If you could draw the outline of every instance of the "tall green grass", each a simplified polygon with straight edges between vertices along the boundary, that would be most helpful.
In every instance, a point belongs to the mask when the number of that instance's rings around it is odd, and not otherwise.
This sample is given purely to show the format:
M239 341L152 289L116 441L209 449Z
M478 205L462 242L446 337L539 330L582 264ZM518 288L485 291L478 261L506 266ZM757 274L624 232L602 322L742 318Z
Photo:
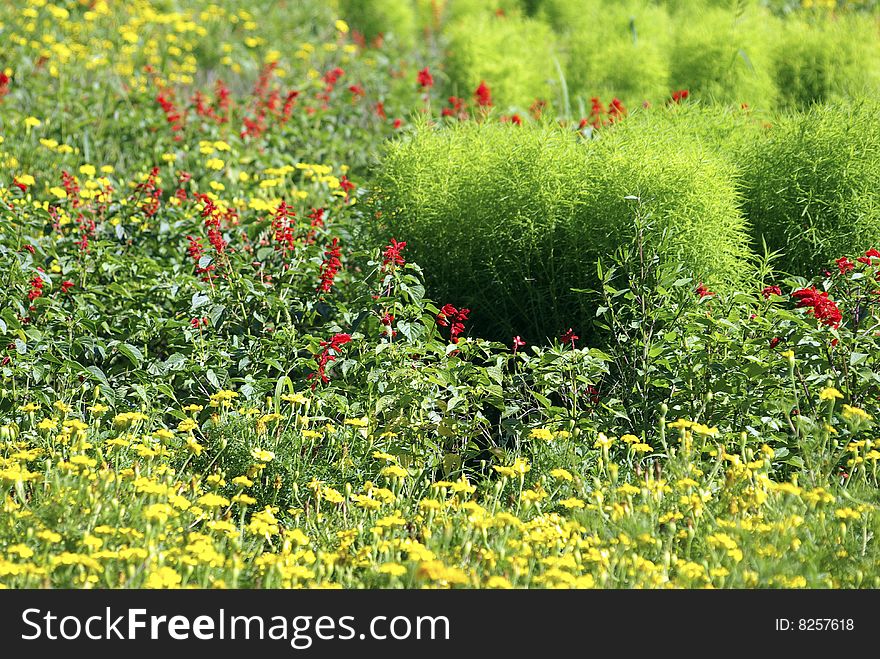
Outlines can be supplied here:
M379 169L372 202L374 210L381 211L384 233L407 241L409 256L423 266L431 293L439 300L469 306L483 334L505 340L518 333L531 341L543 341L570 326L584 329L595 314L587 297L570 289L595 285L596 260L632 237L636 212L649 215L653 228L648 240L657 240L666 232L668 260L682 262L695 278L715 287L733 283L747 272L748 232L740 213L732 166L668 124L638 123L603 132L602 139L586 143L558 127L533 127L470 123L443 129L422 128L413 137L390 144Z

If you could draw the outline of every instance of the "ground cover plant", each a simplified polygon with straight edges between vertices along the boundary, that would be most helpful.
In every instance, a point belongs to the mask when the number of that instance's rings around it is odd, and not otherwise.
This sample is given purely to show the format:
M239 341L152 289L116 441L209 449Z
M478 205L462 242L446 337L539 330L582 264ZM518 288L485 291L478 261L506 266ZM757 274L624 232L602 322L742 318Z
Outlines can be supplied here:
M487 588L880 588L876 418L880 411L880 247L876 233L876 71L866 54L876 48L877 14L872 2L455 2L267 2L257 10L231 0L186 3L22 0L0 6L0 586L102 588L386 587ZM852 21L861 37L820 55L794 47L787 66L760 33L831 35ZM583 48L585 29L608 36L609 60Z

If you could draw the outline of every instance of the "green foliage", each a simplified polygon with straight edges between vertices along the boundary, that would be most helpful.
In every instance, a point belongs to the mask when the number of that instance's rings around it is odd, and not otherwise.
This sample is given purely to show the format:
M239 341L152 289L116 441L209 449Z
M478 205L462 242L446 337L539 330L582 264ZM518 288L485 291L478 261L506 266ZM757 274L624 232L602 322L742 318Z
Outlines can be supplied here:
M623 100L626 105L637 105L646 100L656 102L669 96L669 70L668 51L671 33L669 18L664 8L642 0L628 1L610 5L599 0L588 0L574 3L569 0L548 0L541 4L541 14L561 35L566 58L565 76L570 95L584 106L593 95L608 101L615 96Z
M747 233L739 212L731 169L726 162L660 123L623 125L603 133L600 139L585 142L559 129L485 124L419 131L413 138L392 144L380 169L374 202L382 213L385 230L410 243L414 258L424 265L429 286L435 296L474 308L474 316L491 335L506 338L517 333L539 342L571 326L585 328L593 310L570 289L587 286L594 280L596 259L632 236L636 196L669 240L665 258L683 260L692 275L714 285L732 284L745 273Z
M528 108L537 98L550 99L553 93L552 79L556 78L552 34L547 26L539 21L514 15L497 16L493 15L481 15L452 23L446 30L449 43L446 64L450 93L469 99L483 80L491 88L493 104L501 108L513 106Z
M392 36L397 44L406 49L412 48L415 44L417 34L416 7L412 0L398 0L390 3L385 0L338 0L342 15L352 28L363 34L369 44L380 36L385 37Z
M772 108L775 102L777 91L774 83L770 45L773 41L773 28L776 20L767 12L745 9L735 12L718 9L705 9L677 17L673 39L670 49L670 83L673 89L687 89L698 97L722 103L746 104L759 108Z
M815 107L805 113L782 117L768 130L765 138L753 140L743 157L744 211L754 226L756 245L764 238L769 246L784 253L783 264L795 274L809 274L845 253L862 251L880 244L880 118L880 106L874 101L859 101L852 104Z
M793 17L784 22L774 58L775 76L780 95L780 106L800 108L842 97L856 97L867 94L876 94L880 88L880 41L876 19L862 14L829 17L822 15L807 18Z

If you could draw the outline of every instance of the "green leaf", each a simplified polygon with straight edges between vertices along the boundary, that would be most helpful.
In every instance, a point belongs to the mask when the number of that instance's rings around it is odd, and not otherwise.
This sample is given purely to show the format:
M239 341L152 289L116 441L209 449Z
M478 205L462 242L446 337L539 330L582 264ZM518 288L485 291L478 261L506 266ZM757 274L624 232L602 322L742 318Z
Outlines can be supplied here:
M209 369L206 374L206 376L210 384L215 387L218 391L222 389L220 382L216 374L213 370Z
M187 361L186 356L181 353L175 353L170 356L167 359L164 363L166 370L176 370L184 365Z
M116 349L130 361L134 367L139 368L144 360L144 354L136 347L127 343L122 343L116 346Z

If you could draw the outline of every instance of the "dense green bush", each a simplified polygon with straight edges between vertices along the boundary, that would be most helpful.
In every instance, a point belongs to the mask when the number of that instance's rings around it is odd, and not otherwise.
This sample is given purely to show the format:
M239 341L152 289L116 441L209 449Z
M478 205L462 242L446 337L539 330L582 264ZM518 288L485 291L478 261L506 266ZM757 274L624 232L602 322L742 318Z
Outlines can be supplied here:
M635 215L647 216L653 241L665 233L665 258L682 261L695 278L721 287L745 273L748 235L740 214L730 165L678 131L658 122L655 126L638 123L605 131L599 140L580 144L573 134L553 128L469 124L440 130L422 129L410 139L392 143L380 168L372 202L382 218L383 230L407 242L412 258L424 266L429 287L438 299L472 307L473 317L487 334L506 340L516 333L538 342L571 326L584 329L594 312L586 297L571 290L595 284L596 260L633 236Z
M548 0L542 4L540 15L563 35L562 40L567 49L565 73L569 92L573 99L589 102L589 97L596 96L606 100L614 96L621 98L627 105L640 103L645 100L656 101L667 97L669 92L669 68L668 53L670 31L669 18L664 8L641 0L610 4L596 0L584 0L575 3L568 0Z
M780 105L791 107L803 107L840 97L850 97L880 91L880 41L876 19L862 14L831 18L822 15L809 19L791 17L783 23L783 31L778 43L774 66Z
M458 96L470 97L483 80L491 88L493 104L502 108L513 106L528 108L536 98L548 99L552 92L552 79L557 75L554 60L552 33L547 25L539 21L514 15L481 15L454 22L447 27L448 51L446 67L450 82L450 92Z
M806 274L847 252L856 252L880 245L880 105L873 101L862 101L852 104L817 106L806 112L782 118L769 130L766 138L753 141L743 160L745 211L753 225L757 242L763 236L770 247L785 251L785 265L798 274Z
M767 12L745 9L736 12L720 9L706 9L676 16L674 37L670 49L670 85L676 89L687 89L698 97L725 103L745 104L762 108L773 108L777 94L773 78L771 47L775 19Z
M451 21L467 18L471 19L483 15L493 15L500 13L507 15L516 15L521 13L524 8L528 10L527 3L519 0L446 0L440 2L447 19Z
M415 43L417 29L416 24L416 9L413 3L408 0L400 0L393 2L388 2L384 0L339 0L340 11L351 27L364 35L368 42L372 42L376 37L393 35L397 43L406 48L411 48Z

